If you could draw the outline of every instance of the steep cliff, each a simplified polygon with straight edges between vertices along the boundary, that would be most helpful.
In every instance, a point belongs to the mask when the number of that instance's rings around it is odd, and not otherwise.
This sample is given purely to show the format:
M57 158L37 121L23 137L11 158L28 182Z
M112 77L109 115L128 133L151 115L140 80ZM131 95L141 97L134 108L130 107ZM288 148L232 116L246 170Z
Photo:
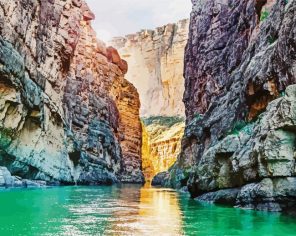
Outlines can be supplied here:
M222 0L194 0L191 16L189 40L186 48L185 59L185 90L184 99L186 114L186 125L185 134L182 144L182 152L165 183L179 188L187 182L191 196L204 200L226 203L255 209L281 211L295 208L296 201L295 130L295 86L288 86L296 83L296 17L296 0L250 0L244 1Z
M141 126L139 118L139 109L140 105L137 90L123 77L127 70L127 65L113 48L106 48L104 44L97 40L94 32L91 27L90 22L95 17L83 0L62 0L50 1L22 0L8 3L1 0L0 5L0 160L0 166L6 166L12 174L25 178L43 180L51 182L90 184L111 183L121 180L131 182L143 182L143 176L141 172L141 157L139 148L133 146L141 144Z
M118 49L121 57L127 61L129 65L129 70L126 75L126 79L133 83L139 92L142 104L140 113L142 117L157 116L184 116L184 105L182 102L182 98L184 91L183 64L184 58L184 50L188 37L189 20L182 20L175 24L169 24L154 30L144 30L138 33L115 38L111 41L111 45Z

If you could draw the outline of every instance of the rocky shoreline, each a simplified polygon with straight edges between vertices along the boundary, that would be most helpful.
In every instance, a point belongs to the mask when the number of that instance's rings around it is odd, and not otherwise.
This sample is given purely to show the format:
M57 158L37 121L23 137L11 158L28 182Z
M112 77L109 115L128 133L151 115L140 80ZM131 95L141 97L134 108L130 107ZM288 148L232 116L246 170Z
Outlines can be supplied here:
M45 182L47 181L37 180L33 180L23 179L20 177L16 176L12 176L11 174L6 167L0 167L0 191L1 189L14 188L38 188L42 187L58 185L58 183L53 183L55 182L49 183Z
M296 148L295 144L296 136L295 128L296 76L295 65L296 38L295 1L272 0L268 1L249 0L245 1L193 0L188 43L186 48L184 73L185 77L185 88L184 99L186 114L185 134L182 141L182 150L175 165L158 182L167 187L180 188L187 186L192 198L211 202L224 203L244 208L268 211L294 211L296 207L296 163L295 158Z

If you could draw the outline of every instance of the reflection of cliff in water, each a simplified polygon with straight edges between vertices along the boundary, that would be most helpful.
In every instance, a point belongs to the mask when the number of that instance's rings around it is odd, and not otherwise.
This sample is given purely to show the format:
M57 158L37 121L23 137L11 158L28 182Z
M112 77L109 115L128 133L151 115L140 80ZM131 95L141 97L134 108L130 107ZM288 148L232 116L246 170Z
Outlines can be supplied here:
M118 188L116 195L117 200L116 201L116 209L113 213L112 217L108 219L110 225L105 233L109 235L127 235L131 232L137 232L137 227L135 227L137 224L137 217L139 213L140 191L140 186L134 185L125 184L123 188Z
M121 188L118 195L121 208L115 212L112 218L110 219L111 223L111 229L108 233L119 235L128 235L132 232L133 235L178 235L182 234L182 220L178 197L175 192L167 189L158 189L147 187L139 188L132 186L126 186Z
M140 219L139 223L144 225L148 225L152 228L148 231L153 235L181 235L182 231L182 221L181 212L179 204L179 200L175 191L165 189L141 188L140 209L139 213ZM143 233L148 233L147 231Z

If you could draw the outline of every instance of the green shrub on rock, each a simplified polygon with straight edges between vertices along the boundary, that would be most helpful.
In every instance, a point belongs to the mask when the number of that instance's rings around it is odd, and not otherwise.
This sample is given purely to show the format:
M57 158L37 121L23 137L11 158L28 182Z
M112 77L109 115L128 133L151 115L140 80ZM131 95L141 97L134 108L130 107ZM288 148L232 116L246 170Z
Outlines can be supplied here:
M265 11L262 11L260 18L260 20L261 22L267 19L269 15L269 12L264 10Z
M150 116L152 117L142 118L142 120L145 126L148 126L152 124L157 124L162 126L171 127L176 124L179 123L184 122L184 118L183 117L175 116L171 117L167 116Z

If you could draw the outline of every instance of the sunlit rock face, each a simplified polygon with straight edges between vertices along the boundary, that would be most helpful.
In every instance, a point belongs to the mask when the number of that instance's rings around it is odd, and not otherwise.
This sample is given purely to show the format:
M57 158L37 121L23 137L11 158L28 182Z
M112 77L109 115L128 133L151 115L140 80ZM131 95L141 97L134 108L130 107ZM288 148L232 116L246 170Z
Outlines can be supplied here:
M141 103L141 116L145 117L162 115L167 116L184 116L184 105L182 101L182 97L184 92L183 64L184 58L184 50L188 37L189 20L182 20L175 24L169 24L158 28L154 30L144 30L138 33L129 35L122 37L115 38L109 43L119 50L121 57L127 61L129 66L129 70L126 75L126 79L133 83L139 92Z
M176 161L181 149L181 139L184 133L184 127L185 125L182 119L174 117L152 117L144 119L143 124L143 145L142 152L143 166L143 170L146 180L151 181L154 176L159 173L168 170Z
M186 125L181 154L165 183L177 187L187 184L193 197L199 196L203 200L218 202L224 202L228 194L215 191L227 189L238 188L229 195L233 196L230 204L264 210L286 210L290 207L295 205L295 134L295 119L294 115L295 91L295 86L288 86L296 83L296 65L295 61L296 41L296 22L295 15L296 1L275 0L269 1L250 0L246 1L220 0L194 0L191 17L189 38L185 55L185 89L184 98L186 114ZM202 197L207 192L214 193Z
M140 102L138 93L135 87L131 83L124 79L118 86L115 94L116 98L116 103L118 108L119 114L119 126L118 133L122 152L121 167L122 165L120 181L122 182L129 183L144 183L144 177L142 171L142 156L141 152L142 140L142 128L139 116Z
M134 182L142 182L140 146L141 146L141 126L139 118L139 109L140 105L137 90L123 77L127 70L127 63L121 59L115 49L105 47L104 43L97 40L89 22L95 17L84 1L70 0L43 1L25 0L8 2L0 0L0 162L0 166L6 166L12 174L26 178L67 183L92 184L111 183L123 180ZM127 151L127 146L132 146Z
M150 181L156 174L155 168L153 164L153 159L149 157L151 157L150 152L151 152L150 149L149 134L144 124L142 122L142 163L143 171L145 178L146 181Z
M146 119L162 116L166 119L174 118L178 116L183 117L185 113L182 99L184 91L183 63L185 47L188 37L189 20L182 20L175 24L169 24L158 28L154 30L144 30L135 34L128 35L124 37L118 37L113 39L110 44L119 50L120 55L128 62L129 69L126 75L126 79L133 83L139 92L141 100L141 104L140 115ZM176 158L180 151L181 136L183 135L184 125L180 123L177 125L170 127L157 124L143 125L143 145L142 149L143 157L143 167L146 179L150 180L158 173L166 170L175 162Z

